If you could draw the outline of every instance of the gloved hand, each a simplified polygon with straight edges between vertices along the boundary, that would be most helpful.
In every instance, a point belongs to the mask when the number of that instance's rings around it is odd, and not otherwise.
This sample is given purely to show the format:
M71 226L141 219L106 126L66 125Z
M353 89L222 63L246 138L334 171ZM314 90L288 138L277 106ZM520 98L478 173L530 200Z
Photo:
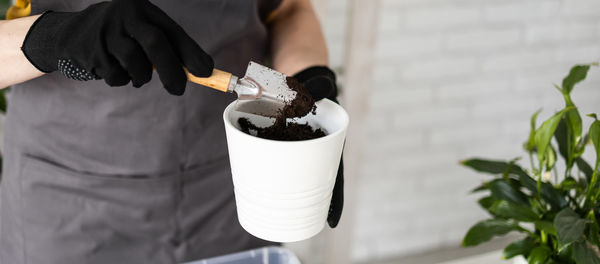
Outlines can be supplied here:
M121 86L131 82L136 88L150 81L154 65L166 90L173 95L183 95L187 80L183 67L185 66L192 74L201 77L208 77L212 72L214 65L212 58L207 54L165 13L147 0L115 0L110 2L103 2L92 5L80 12L46 12L32 25L23 43L22 50L31 63L41 71L47 73L59 70L68 78L83 81L102 78L109 86Z
M303 84L316 101L326 98L338 103L336 98L338 93L335 73L327 67L323 66L312 66L294 75L293 77ZM330 227L335 228L338 224L342 214L344 198L344 192L343 188L344 182L343 171L343 157L342 157L339 165L329 210L327 220Z

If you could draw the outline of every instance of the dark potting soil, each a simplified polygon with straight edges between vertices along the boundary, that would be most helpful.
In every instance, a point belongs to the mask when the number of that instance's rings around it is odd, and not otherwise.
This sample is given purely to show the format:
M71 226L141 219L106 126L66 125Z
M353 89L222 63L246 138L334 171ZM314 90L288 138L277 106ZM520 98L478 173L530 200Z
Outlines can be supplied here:
M238 122L242 131L251 135L251 130L256 131L256 136L261 138L284 141L293 141L313 139L325 136L326 134L321 128L314 129L307 124L287 123L286 118L302 117L310 113L315 114L316 107L314 99L301 83L291 76L286 78L288 87L297 92L296 98L290 102L287 102L284 108L277 114L275 124L269 127L261 128L253 124L246 118L239 118Z
M282 118L280 117L289 118L302 117L306 115L311 112L314 114L316 109L315 101L312 96L304 86L293 77L287 77L286 81L289 88L297 93L295 98L291 102L287 102L284 108L278 114L277 118Z
M293 141L313 139L325 136L327 134L322 129L318 128L315 130L307 124L287 123L284 119L282 123L278 120L273 126L266 127L264 128L258 127L250 122L247 118L239 118L238 122L243 132L252 135L251 130L256 131L256 136L260 138L284 141Z

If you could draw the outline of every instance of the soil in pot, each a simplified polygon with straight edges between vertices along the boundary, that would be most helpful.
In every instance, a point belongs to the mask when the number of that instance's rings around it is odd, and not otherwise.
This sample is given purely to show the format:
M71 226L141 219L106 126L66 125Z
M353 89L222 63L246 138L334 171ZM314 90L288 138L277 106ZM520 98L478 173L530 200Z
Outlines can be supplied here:
M238 121L242 131L248 134L256 136L261 138L284 141L293 141L313 139L325 136L326 134L321 128L314 129L307 124L287 123L285 119L283 121L279 120L272 126L266 127L264 128L258 127L253 124L246 118L240 118ZM252 130L257 133L253 135Z
M289 87L293 90L297 92L296 98L290 102L277 114L275 122L273 126L261 128L253 124L246 118L239 118L238 123L242 131L248 134L262 138L274 140L289 141L307 140L322 137L326 135L325 131L319 128L314 129L307 124L289 123L285 120L288 118L302 117L310 113L315 114L316 107L315 102L310 93L306 90L302 84L292 77L287 77L286 81ZM257 134L252 134L253 130Z

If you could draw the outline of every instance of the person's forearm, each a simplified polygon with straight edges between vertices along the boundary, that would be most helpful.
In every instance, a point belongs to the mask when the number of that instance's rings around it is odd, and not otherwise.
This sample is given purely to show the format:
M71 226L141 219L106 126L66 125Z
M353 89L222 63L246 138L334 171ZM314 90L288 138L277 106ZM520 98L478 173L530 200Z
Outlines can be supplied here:
M284 0L275 18L271 23L271 51L273 58L273 67L277 70L285 74L290 75L294 74L308 67L316 65L328 65L328 57L326 43L319 22L313 9L310 0Z
M31 16L33 17L28 17L11 20L4 20L0 21L0 89L12 85L27 81L40 76L44 74L36 69L27 59L21 50L21 46L28 31L31 26L39 16Z

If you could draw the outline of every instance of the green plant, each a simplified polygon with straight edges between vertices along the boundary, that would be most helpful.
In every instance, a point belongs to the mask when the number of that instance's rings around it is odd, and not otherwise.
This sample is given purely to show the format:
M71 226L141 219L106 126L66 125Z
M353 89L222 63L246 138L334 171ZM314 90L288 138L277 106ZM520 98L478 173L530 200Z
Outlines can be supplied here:
M530 170L523 169L519 164L519 157L509 161L497 161L474 158L460 162L464 165L480 172L492 174L493 178L480 185L472 192L487 192L485 196L478 201L479 205L491 215L490 219L481 221L470 228L463 240L463 246L474 246L490 240L493 236L500 236L514 231L524 234L523 238L510 244L504 249L503 258L508 259L520 255L524 256L530 264L566 263L589 264L600 263L600 227L598 223L600 214L600 189L598 184L600 157L600 123L595 114L588 114L594 120L586 134L583 129L582 119L577 108L571 98L571 93L575 85L584 80L591 67L599 65L596 63L588 65L577 65L570 70L568 76L564 78L561 86L555 85L564 98L566 106L536 128L536 119L540 111L536 112L531 118L531 132L524 146L529 155ZM590 143L596 154L595 162L592 167L581 157ZM558 153L565 162L564 173L559 174L557 166Z
M10 6L11 2L10 0L0 0L0 19L3 20L5 19L5 16L6 12Z

